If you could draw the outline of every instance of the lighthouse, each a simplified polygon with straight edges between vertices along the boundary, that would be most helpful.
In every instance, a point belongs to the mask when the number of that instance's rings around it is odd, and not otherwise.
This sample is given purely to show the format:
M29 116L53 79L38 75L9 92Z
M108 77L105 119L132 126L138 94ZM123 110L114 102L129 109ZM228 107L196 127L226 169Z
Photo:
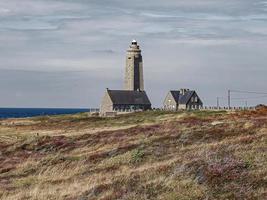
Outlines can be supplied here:
M107 88L101 103L100 110L100 116L113 116L125 112L130 112L150 110L151 108L151 103L144 89L143 66L143 62L140 48L136 40L133 40L130 45L129 49L127 50L126 57L126 65L124 81L124 86L123 90L111 90Z
M124 81L124 90L133 91L144 91L144 87L143 68L143 61L141 53L141 50L136 40L133 40L130 45L128 51L127 49L126 58L125 78Z

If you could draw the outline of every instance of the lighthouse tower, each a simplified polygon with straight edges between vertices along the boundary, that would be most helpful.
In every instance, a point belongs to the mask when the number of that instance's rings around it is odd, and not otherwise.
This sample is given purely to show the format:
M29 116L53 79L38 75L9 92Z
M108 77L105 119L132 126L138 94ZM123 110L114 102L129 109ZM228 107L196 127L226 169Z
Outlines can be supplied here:
M130 112L150 110L151 108L151 103L144 89L143 68L143 63L142 58L141 51L138 44L136 40L133 40L130 45L130 47L127 51L126 58L126 64L124 84L124 90L113 90L107 89L101 103L100 110L100 116L108 116L119 113L124 112Z
M141 52L141 50L136 40L133 40L131 44L129 49L127 50L126 59L126 68L125 73L124 88L125 90L134 91L144 91L144 87L143 70L143 62Z

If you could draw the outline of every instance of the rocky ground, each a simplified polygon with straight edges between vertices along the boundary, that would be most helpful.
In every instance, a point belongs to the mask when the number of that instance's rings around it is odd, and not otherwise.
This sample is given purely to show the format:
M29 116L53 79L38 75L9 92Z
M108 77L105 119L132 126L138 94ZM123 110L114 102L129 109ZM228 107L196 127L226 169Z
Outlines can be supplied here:
M14 199L52 199L81 200L91 199L110 200L118 199L125 200L136 199L140 200L151 199L186 200L193 199L266 199L267 195L267 108L261 108L255 111L221 112L202 111L169 113L157 111L131 114L112 118L89 117L85 114L70 115L49 117L49 116L25 119L9 119L0 121L0 199L7 200Z

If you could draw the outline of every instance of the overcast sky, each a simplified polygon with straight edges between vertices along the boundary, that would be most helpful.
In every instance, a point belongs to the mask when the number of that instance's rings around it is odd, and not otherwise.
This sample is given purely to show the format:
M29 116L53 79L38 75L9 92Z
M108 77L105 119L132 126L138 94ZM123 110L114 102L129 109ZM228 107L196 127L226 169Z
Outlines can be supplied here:
M123 83L126 51L132 39L136 39L140 44L143 54L144 64L145 88L154 106L160 106L168 90L172 89L187 88L196 89L206 105L215 105L217 96L226 97L228 88L232 89L267 92L267 0L259 0L136 0L132 1L118 0L0 0L0 107L98 107L106 88L115 89L122 89ZM234 97L249 97L248 104L267 103L267 98L253 99L254 96L243 94ZM234 105L244 105L246 100L237 100ZM226 98L221 100L222 104L226 103Z

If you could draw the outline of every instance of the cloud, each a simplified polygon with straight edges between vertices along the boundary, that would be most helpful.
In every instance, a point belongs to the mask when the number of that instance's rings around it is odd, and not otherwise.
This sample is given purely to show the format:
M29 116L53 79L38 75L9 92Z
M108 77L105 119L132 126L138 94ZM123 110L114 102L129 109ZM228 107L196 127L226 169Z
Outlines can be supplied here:
M82 71L76 71L68 72L56 71L52 72L42 71L20 70L0 70L0 93L1 97L0 101L1 107L79 107L98 107L102 96L101 91L105 91L101 84L95 84L106 79L100 72L92 72L90 73ZM110 78L110 86L117 87L121 84L117 79Z
M28 30L54 30L58 29L58 25L45 21L37 19L32 18L28 18L24 17L26 18L22 18L14 20L6 20L2 21L0 25L0 29L21 30L19 31Z
M11 0L13 1L7 0L1 0L0 5L0 7L9 10L8 15L8 16L12 16L33 15L31 16L38 15L50 15L55 13L56 12L60 13L66 11L77 11L81 9L81 4L78 4L74 2L48 0L22 0L24 1L16 0Z
M146 88L152 99L154 105L159 107L167 90L187 86L197 89L205 100L206 104L214 104L214 96L224 94L226 88L265 90L266 78L262 75L266 73L267 32L266 25L267 18L266 7L266 0L204 0L200 1L190 0L181 0L177 1L169 0L126 1L120 0L87 1L81 0L0 0L0 87L1 95L6 97L0 101L0 106L10 103L14 105L57 106L62 98L65 106L83 107L92 105L97 106L102 95L103 89L107 87L117 89L122 88L125 60L125 52L131 40L135 38L139 41L143 52ZM35 95L39 95L43 98L36 100ZM16 99L13 94L20 94ZM59 93L61 97L55 98Z
M3 14L1 15L9 13L11 11L8 9L4 8L0 8L0 14Z

